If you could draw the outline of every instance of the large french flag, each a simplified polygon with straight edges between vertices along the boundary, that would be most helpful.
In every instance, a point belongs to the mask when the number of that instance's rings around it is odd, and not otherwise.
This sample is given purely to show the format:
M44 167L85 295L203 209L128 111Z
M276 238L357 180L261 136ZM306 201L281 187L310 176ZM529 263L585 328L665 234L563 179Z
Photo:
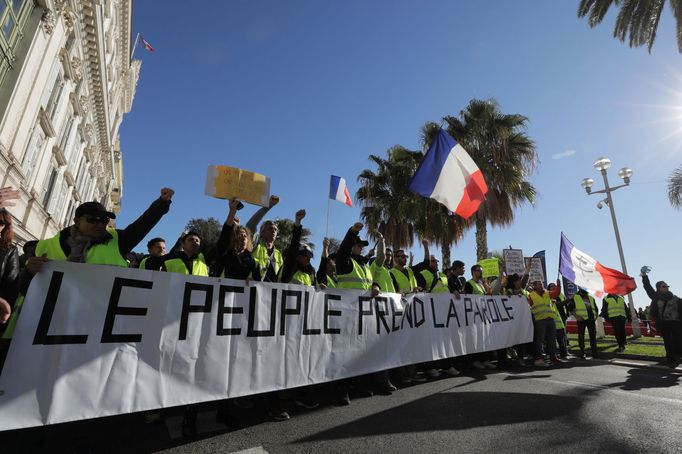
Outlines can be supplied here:
M340 202L352 207L352 202L349 191L344 178L339 177L331 174L330 183L330 187L329 198Z
M562 232L561 236L560 259L560 273L567 279L573 282L578 286L584 288L590 293L599 298L607 294L627 295L637 288L634 278L613 269L608 268L575 247Z
M437 137L431 145L409 185L410 190L423 196L437 200L451 211L466 219L472 216L483 202L488 189L481 171L461 145L441 128Z

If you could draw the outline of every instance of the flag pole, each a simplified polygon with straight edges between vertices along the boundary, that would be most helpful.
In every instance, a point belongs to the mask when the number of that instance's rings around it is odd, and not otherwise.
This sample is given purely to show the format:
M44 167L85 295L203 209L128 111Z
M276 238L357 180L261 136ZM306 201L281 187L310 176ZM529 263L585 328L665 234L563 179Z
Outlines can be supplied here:
M329 238L328 230L329 228L329 216L331 201L331 200L328 196L328 202L326 220L326 224L325 237L328 238Z
M138 41L139 41L140 33L138 32L135 39L133 48L131 54L130 60L132 63L134 56L134 55Z

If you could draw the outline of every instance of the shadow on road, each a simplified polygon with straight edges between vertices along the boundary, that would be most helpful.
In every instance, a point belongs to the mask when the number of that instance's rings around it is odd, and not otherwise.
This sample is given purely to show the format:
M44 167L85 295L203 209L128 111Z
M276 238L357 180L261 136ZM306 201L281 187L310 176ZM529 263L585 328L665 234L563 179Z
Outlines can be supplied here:
M331 429L300 440L302 442L317 441L344 438L426 431L453 430L463 430L477 427L524 423L534 421L543 421L547 422L579 411L583 404L582 399L570 396L518 393L464 392L460 393L438 393Z
M624 382L611 384L612 387L620 386L621 389L630 391L651 388L665 388L679 385L682 377L682 371L646 368L633 368L628 371L628 376Z

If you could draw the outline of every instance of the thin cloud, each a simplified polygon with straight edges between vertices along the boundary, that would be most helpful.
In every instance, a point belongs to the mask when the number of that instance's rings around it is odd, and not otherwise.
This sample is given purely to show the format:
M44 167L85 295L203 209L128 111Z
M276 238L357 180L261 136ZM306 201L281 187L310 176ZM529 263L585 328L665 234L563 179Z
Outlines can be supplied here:
M556 154L552 156L552 160L557 160L565 158L572 156L576 154L576 151L572 149Z

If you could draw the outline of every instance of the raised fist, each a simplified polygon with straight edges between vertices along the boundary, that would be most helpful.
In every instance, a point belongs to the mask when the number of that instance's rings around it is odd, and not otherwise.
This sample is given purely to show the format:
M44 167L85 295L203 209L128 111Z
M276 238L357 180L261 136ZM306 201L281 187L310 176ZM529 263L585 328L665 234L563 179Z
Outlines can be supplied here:
M353 231L357 233L361 231L364 226L362 223L358 222L357 222L353 224L352 229Z
M275 195L271 195L269 201L269 207L271 208L279 203L279 196Z
M301 221L305 216L306 215L306 211L303 209L299 210L298 210L295 215L295 223L296 225L300 225Z
M162 188L160 192L161 192L161 199L165 201L170 201L174 195L174 191L172 189L168 188Z

